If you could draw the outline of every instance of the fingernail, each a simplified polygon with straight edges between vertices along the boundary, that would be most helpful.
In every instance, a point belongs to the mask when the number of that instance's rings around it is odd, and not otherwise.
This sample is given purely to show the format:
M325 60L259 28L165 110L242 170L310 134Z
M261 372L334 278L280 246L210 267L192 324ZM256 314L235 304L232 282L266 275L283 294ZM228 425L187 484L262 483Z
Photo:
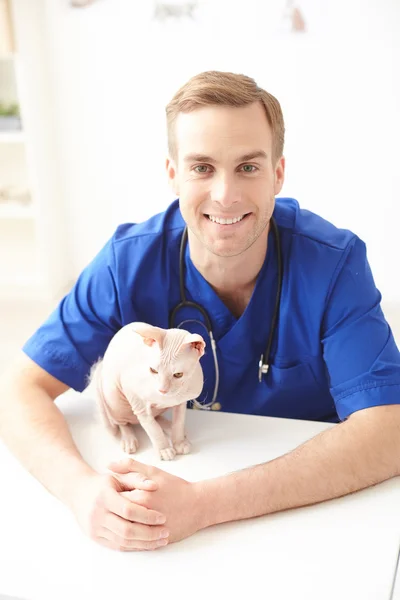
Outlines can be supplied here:
M156 523L158 524L162 524L166 522L166 517L164 516L161 516L157 517Z
M167 530L162 530L160 533L160 538L168 538L169 536L169 531Z
M156 483L153 480L149 479L145 479L144 482L144 484L149 485L153 485Z
M159 546L163 546L167 545L168 541L169 540L163 539L159 540L157 542L158 547Z

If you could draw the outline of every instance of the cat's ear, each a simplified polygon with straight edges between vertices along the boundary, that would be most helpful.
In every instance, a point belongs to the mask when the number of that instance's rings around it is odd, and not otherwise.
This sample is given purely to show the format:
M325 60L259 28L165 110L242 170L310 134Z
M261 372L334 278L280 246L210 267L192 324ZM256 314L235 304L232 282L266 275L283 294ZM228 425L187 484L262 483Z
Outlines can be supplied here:
M203 338L198 334L188 334L184 339L184 343L181 345L184 346L190 345L193 349L195 349L197 352L200 359L204 354L205 350L205 343Z
M166 333L166 330L144 323L136 322L132 324L132 330L142 336L144 344L151 346L157 343L161 346Z

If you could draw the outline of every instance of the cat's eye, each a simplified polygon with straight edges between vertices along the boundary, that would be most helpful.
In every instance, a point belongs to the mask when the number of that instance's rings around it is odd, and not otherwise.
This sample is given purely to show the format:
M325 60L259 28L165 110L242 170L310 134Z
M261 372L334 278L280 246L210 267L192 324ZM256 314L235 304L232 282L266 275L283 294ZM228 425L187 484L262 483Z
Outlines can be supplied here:
M184 375L183 374L182 372L177 372L179 373L175 373L174 376L176 378L180 378Z
M150 368L151 373L156 374L159 372L157 371L151 367Z

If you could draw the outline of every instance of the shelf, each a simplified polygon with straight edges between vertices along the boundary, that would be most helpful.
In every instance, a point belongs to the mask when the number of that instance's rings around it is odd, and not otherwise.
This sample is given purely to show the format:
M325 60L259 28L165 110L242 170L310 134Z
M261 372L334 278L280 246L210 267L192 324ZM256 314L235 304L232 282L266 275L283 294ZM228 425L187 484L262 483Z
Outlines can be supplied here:
M22 131L0 131L0 144L5 144L24 143L26 139L25 133Z
M28 219L32 219L36 216L34 208L30 205L22 205L15 203L10 202L8 203L0 203L0 220L7 219L13 220Z

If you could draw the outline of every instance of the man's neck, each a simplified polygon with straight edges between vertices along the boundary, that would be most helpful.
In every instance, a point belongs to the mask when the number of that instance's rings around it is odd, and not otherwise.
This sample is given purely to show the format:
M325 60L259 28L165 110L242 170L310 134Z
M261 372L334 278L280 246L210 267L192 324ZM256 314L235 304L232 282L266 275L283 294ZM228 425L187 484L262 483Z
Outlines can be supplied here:
M189 243L191 259L194 265L215 291L234 313L241 314L251 297L257 278L265 259L267 250L268 229L259 237L253 245L240 255L228 257L217 256L208 251L189 231ZM239 305L234 309L235 304Z

